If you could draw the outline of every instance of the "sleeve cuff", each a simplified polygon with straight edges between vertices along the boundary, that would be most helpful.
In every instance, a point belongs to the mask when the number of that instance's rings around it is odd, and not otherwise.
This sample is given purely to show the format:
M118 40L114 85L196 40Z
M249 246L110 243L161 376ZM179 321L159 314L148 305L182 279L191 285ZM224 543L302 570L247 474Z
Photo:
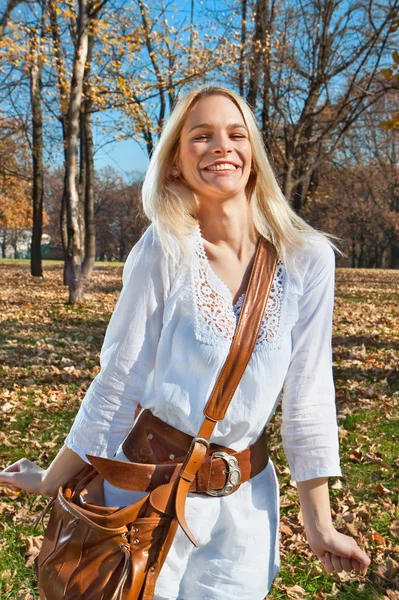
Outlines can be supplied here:
M89 460L87 459L86 454L92 454L88 451L85 451L80 448L74 443L68 439L68 435L67 437L64 441L64 444L70 449L74 452L83 460L88 464L91 464Z
M324 477L342 477L342 471L339 465L333 467L311 467L304 469L297 469L291 471L291 477L293 481L298 482L305 481L317 478Z

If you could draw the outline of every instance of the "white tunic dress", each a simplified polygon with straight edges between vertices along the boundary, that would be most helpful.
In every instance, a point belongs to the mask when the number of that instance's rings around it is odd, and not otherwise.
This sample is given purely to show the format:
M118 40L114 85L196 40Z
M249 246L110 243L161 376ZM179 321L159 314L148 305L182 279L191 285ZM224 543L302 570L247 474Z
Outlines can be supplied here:
M210 267L203 245L199 227L187 238L191 259L172 261L162 250L154 229L151 225L129 254L123 270L123 288L106 332L100 358L101 370L90 386L65 443L87 461L86 454L127 460L120 448L133 423L133 416L138 403L166 422L190 435L196 435L203 420L203 410L229 349L244 296L233 307L231 292ZM256 347L224 420L218 423L211 438L212 442L241 450L254 443L273 414L282 395L282 440L293 480L301 481L323 476L341 476L331 349L335 256L327 242L313 238L301 255L301 268L292 274L279 262ZM280 568L279 545L279 489L274 465L270 459L266 469L224 498L189 493L186 506L186 521L200 545L197 550L179 528L156 585L156 599L217 600L263 600ZM104 486L107 506L121 506L132 503L144 494L119 489L106 482ZM176 255L181 257L176 241Z

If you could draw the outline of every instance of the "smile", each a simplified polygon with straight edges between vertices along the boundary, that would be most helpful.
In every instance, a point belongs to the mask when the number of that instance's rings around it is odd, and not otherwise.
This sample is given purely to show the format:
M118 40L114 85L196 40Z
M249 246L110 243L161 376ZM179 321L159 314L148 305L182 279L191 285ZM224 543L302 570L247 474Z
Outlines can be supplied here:
M205 171L210 171L214 172L219 171L235 171L241 168L237 166L230 163L222 163L216 165L210 166L203 169Z

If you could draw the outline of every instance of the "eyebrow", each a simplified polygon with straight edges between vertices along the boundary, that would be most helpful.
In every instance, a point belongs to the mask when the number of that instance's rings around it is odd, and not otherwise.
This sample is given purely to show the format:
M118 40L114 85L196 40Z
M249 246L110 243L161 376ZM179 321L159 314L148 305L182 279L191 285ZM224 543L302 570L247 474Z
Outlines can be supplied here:
M211 124L207 123L203 123L197 125L193 127L189 130L189 133L195 129L200 128L208 128L212 129L215 127ZM234 123L227 125L227 129L243 128L247 130L247 128L245 125L238 123Z

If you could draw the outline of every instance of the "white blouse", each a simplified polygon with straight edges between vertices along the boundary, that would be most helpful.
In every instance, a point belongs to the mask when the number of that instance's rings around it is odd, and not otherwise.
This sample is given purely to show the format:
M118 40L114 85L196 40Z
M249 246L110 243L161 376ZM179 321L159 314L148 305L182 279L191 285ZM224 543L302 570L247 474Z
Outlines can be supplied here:
M128 255L123 272L123 287L107 329L100 357L101 370L90 386L64 443L88 462L86 454L127 460L120 447L131 428L138 403L169 424L193 436L197 434L203 419L203 410L229 350L244 296L233 307L231 292L210 267L198 225L188 238L189 258L184 261L175 238L176 260L169 259L162 249L154 226L150 226ZM312 237L301 254L300 268L291 272L279 261L255 350L223 421L218 422L210 441L241 450L255 442L282 398L282 441L293 480L301 481L324 476L341 476L332 363L332 320L334 300L335 254L326 241ZM194 547L179 528L156 585L156 600L264 600L280 567L279 542L279 487L273 463L270 459L267 468L224 498L189 493L186 506L187 521L200 546ZM108 506L122 506L132 503L145 494L120 489L104 482L105 499Z

